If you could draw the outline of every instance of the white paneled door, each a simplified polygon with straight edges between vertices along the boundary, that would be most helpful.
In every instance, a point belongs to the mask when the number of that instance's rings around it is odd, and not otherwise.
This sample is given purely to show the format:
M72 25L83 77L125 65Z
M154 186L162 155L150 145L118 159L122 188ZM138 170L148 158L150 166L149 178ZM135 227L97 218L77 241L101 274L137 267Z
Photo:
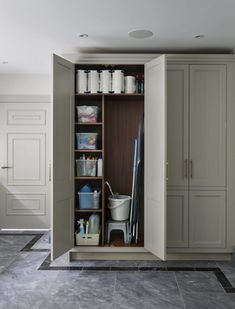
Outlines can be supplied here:
M223 65L190 65L190 72L190 145L190 185L196 187L221 187L225 188L226 184L226 67Z
M74 64L56 55L53 55L53 100L52 104L53 116L53 131L52 164L53 168L52 173L52 240L51 256L52 260L69 250L74 246Z
M161 56L145 64L145 194L144 192L145 200L145 236L145 248L152 253L161 259L166 260L166 174L166 113L167 109L166 92L166 60L165 56Z
M50 227L50 173L49 169L50 157L50 104L38 102L19 103L17 102L5 103L0 103L0 228L15 229L41 229Z
M188 148L188 132L189 128L188 119L188 85L189 87L188 78L188 65L168 65L167 70L167 153L169 166L168 167L168 187L174 187L178 189L184 187L185 190L188 186L188 157L189 153Z

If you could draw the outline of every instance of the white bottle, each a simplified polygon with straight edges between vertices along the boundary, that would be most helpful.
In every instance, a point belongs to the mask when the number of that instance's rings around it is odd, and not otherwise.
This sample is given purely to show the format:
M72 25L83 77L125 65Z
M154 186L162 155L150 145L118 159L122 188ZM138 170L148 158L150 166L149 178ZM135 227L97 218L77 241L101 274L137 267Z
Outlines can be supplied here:
M100 156L97 161L97 176L102 176L103 165L103 161L101 156Z

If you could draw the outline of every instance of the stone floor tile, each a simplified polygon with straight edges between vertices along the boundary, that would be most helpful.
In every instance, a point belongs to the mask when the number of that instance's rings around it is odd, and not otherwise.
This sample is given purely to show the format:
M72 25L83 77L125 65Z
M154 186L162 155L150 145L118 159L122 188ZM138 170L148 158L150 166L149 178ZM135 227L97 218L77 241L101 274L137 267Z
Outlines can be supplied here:
M57 296L62 295L65 297L72 295L79 295L84 294L91 295L89 292L99 290L104 295L109 295L113 293L115 281L115 272L87 271L82 272L78 271L61 271L57 277L55 282L53 284L50 291L51 295Z
M44 299L39 308L40 309L83 309L80 303L79 304L79 299L77 295L71 295L68 297L64 297L64 295L60 295L54 296L56 295L51 296L48 292L48 294L45 300Z
M170 295L157 294L153 295L150 297L146 295L146 297L142 294L138 297L130 296L128 292L129 291L120 291L115 293L114 300L114 308L117 309L139 309L137 308L144 309L185 309L183 301L179 293L173 293Z
M183 293L183 298L186 308L187 309L234 309L235 307L235 295L222 293Z
M0 301L0 309L8 309L6 308L13 309L39 309L40 306L42 302L46 297L47 296L42 294L38 291L29 293L22 291L21 290L21 294L15 293L13 289L10 294L10 291L9 293L1 294Z
M178 289L174 274L173 272L117 272L117 277L115 289L117 293L118 292L127 291L131 297L139 298L140 297L150 298L159 296L160 295L167 296L165 295L170 295L174 293L178 293Z
M214 292L218 293L221 292L223 293L224 291L221 285L215 276L213 272L203 272L185 271L175 272L179 288L181 291L194 292Z
M32 249L50 249L51 245L49 241L49 232L46 232L32 247Z

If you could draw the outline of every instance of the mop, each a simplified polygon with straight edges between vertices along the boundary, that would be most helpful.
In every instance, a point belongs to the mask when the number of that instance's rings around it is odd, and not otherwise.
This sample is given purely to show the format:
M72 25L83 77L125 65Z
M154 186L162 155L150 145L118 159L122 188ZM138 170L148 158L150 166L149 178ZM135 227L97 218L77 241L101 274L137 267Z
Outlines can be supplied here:
M139 209L142 191L141 181L142 181L141 175L142 171L143 155L143 122L142 120L138 127L138 139L135 139L134 146L134 153L133 172L132 193L131 209L130 214L130 225L129 244L134 238L136 243L138 242L138 227L139 213Z
M134 203L135 185L136 174L137 156L137 139L135 139L134 144L134 155L133 170L133 174L132 189L132 193L131 198L132 196L131 203L130 215L129 224L129 244L130 244L134 236L133 237L134 232L133 234L134 223L133 221Z

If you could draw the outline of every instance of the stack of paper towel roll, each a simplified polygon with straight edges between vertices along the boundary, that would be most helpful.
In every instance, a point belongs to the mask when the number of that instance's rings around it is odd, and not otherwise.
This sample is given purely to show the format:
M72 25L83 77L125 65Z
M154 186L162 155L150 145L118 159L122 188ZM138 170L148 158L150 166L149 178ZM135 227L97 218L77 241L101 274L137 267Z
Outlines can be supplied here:
M100 90L100 80L99 71L95 70L77 70L76 87L77 94L78 93L98 93Z
M123 70L77 70L76 89L77 93L117 93L115 94L124 93L131 94L136 92L136 76L124 76Z
M124 91L124 74L123 70L113 70L112 73L112 92L115 93L123 93Z
M111 81L112 77L111 74L111 70L103 70L101 71L100 72L100 92L105 93L110 93L112 89L111 86Z
M125 76L125 93L131 94L136 92L136 77L134 76Z
M83 70L77 70L76 83L76 92L79 93L86 93L87 91L87 71Z

